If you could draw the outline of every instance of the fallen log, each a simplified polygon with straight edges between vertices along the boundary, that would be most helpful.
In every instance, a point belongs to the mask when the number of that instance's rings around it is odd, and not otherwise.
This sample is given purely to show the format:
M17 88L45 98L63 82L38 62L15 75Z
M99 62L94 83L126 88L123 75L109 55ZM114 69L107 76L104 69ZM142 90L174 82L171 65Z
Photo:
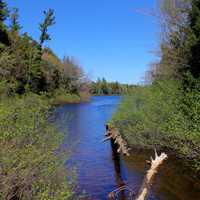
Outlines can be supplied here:
M127 191L129 192L128 196L132 199L137 200L144 200L146 199L152 183L155 176L157 172L159 167L163 164L164 160L168 159L167 158L167 154L163 153L159 156L158 155L155 149L155 158L154 160L151 156L151 161L148 161L149 164L151 164L151 166L143 180L142 186L141 187L135 199L135 192L127 186L120 187L114 190L110 193L109 192L108 198L111 200L117 199L117 197L120 192Z
M122 137L117 129L113 127L111 127L108 125L106 125L106 135L105 133L106 138L102 140L104 141L103 142L110 140L115 144L116 144L117 148L117 152L127 156L131 155L129 153L130 148L128 148L128 144L127 143Z

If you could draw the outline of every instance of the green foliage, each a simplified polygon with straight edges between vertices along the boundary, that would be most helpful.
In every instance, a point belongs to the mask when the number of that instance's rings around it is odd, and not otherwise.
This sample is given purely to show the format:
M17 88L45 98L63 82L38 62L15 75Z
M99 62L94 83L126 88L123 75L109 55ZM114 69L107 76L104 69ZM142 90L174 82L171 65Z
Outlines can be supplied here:
M50 9L46 11L44 11L44 13L45 17L44 22L40 24L40 29L41 33L40 40L40 45L42 46L45 41L51 40L50 35L48 33L48 28L56 23L55 22L54 10Z
M17 87L18 85L17 92L20 93L24 93L25 91L25 86L28 84L32 91L36 92L41 91L43 90L42 85L42 79L43 81L42 73L40 55L40 51L37 44L35 44L33 40L26 34L25 34L21 36L12 37L11 44L11 45L7 47L2 51L0 56L2 61L0 64L1 71L0 74L2 78L7 78L5 79L9 82L13 82L13 81L17 82Z
M53 25L55 20L53 10L49 9L45 14L45 21L40 25L41 35L39 43L26 33L22 34L19 31L21 26L18 21L18 9L14 9L10 16L11 22L11 26L7 27L3 22L8 16L7 4L0 0L0 199L35 200L65 200L73 198L74 173L65 169L64 162L67 158L59 149L61 143L63 138L62 134L58 132L52 124L48 123L49 113L51 103L58 99L59 103L76 102L82 100L82 96L87 95L89 90L89 86L88 81L80 67L71 60L67 64L73 66L71 71L66 69L66 63L57 57L53 51L42 47L43 42L50 39L48 32L49 26ZM47 97L52 100L47 102Z
M59 88L61 89L56 90L54 94L54 96L52 100L52 104L56 105L60 105L70 103L80 103L81 99L82 100L80 96L76 94L70 93L66 93L66 90L64 89Z
M67 174L70 175L64 168L63 157L57 150L62 141L63 136L49 123L47 121L49 107L47 102L45 99L34 94L30 94L22 97L17 97L0 102L0 183L0 195L1 199L20 199L25 200L36 199L47 200L55 199L64 200L69 199L73 196L72 185L67 184Z
M82 94L88 97L89 93L89 82L83 71L79 65L75 63L75 61L67 57L62 60L50 49L42 48L42 45L45 41L51 39L47 29L55 23L54 11L50 9L44 12L45 16L44 22L40 24L41 35L39 43L36 41L26 33L20 35L19 31L21 27L18 21L18 9L14 8L10 16L11 24L9 28L3 23L3 28L0 28L0 45L0 76L1 80L5 85L4 93L2 89L1 92L10 96L16 93L23 94L30 91L38 94L42 92L50 93L51 95L60 88L64 88L66 93L72 93L78 96ZM6 10L5 6L1 8Z
M18 32L21 28L21 27L18 21L19 16L18 12L19 12L18 8L13 8L12 12L10 16L11 24L10 26L11 32L19 33Z
M121 84L117 82L107 82L105 78L99 79L99 77L97 81L92 83L91 89L91 93L97 95L113 95L111 94L117 95L127 93L134 87L134 85L122 84Z
M129 142L130 145L142 147L153 148L166 147L175 151L193 161L192 165L200 166L199 154L200 150L200 93L195 90L191 90L186 92L182 89L179 82L171 80L156 81L151 85L138 87L133 90L132 94L127 96L120 105L118 110L113 117L112 123L121 130L120 131Z
M0 23L1 25L3 21L4 22L8 16L9 14L8 8L7 7L7 3L5 1L1 0L0 1Z
M78 93L79 89L80 90L82 83L83 80L84 82L84 73L82 71L81 67L77 64L76 64L74 60L69 58L70 57L64 57L63 62L63 78L64 84L63 84L68 91L69 92L74 93Z
M174 94L177 92L176 83L174 82L169 83L169 82L163 81L164 82L155 82L153 85L149 86L138 87L133 91L131 95L126 98L119 108L119 110L114 116L113 120L117 122L117 124L121 124L125 130L128 122L128 128L132 127L133 128L132 132L136 134L139 138L141 133L145 138L148 134L150 138L153 134L161 136L162 130L166 123L168 123L168 120L174 111L175 113L174 107L177 99ZM133 137L136 143L142 139ZM148 142L152 142L150 139Z
M9 40L7 32L6 27L3 22L6 20L9 15L9 12L7 7L7 3L5 1L1 0L0 1L0 50L2 49L4 45L8 45L9 44Z

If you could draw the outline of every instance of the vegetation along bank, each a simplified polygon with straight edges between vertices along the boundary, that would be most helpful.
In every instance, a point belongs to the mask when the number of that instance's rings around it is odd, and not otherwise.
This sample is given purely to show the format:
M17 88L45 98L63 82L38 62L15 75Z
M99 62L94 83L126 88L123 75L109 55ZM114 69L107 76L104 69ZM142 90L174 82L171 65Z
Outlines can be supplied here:
M131 146L143 148L162 148L169 149L186 160L188 165L200 173L200 82L200 7L200 0L193 0L191 1L179 1L175 4L171 1L161 1L160 8L159 19L162 19L161 24L162 32L159 53L160 57L159 61L151 65L146 77L146 84L133 88L131 93L124 98L118 110L113 117L112 122L120 131L127 140Z
M54 10L50 9L44 12L44 20L39 24L40 32L40 37L37 41L27 34L21 32L21 25L18 20L19 13L17 8L8 9L7 2L0 0L0 199L31 199L36 200L57 199L61 200L72 199L74 195L73 189L75 177L72 172L64 167L64 162L68 156L62 152L58 151L59 147L63 140L63 136L48 120L50 113L51 104L55 104L78 101L88 99L89 93L88 81L87 77L81 68L74 59L67 57L61 59L50 49L45 47L45 42L51 39L48 30L55 22Z

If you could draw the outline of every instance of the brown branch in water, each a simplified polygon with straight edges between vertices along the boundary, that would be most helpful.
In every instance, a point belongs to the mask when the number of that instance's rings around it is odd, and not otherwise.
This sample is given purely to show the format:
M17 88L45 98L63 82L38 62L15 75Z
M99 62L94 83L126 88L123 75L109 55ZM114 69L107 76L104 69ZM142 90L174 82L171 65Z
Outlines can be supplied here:
M108 127L107 126L107 130L105 136L107 137L102 141L104 142L108 140L113 140L116 145L117 143L118 147L117 152L119 153L123 153L122 154L127 156L131 155L129 153L130 148L128 148L127 144L120 134L118 130L116 128L112 128L112 129Z
M106 137L106 138L102 140L102 142L106 142L106 141L111 139L112 137L113 136L110 136Z
M133 190L126 185L122 186L114 190L110 193L109 192L108 199L113 200L117 198L118 194L120 194L120 192L127 191L128 192L130 197L133 197L135 194Z
M154 177L157 172L157 171L160 166L164 161L165 160L167 159L167 154L163 153L162 152L160 156L159 157L156 151L155 149L155 158L154 160L151 156L151 162L150 160L151 166L149 170L148 170L146 175L144 179L141 187L139 191L139 193L135 200L145 200L147 196L152 182Z
M116 199L119 193L125 191L125 190L128 191L129 195L130 196L136 200L144 200L146 199L152 183L155 176L159 167L163 164L164 160L168 159L167 158L167 154L163 153L159 156L158 155L155 149L155 158L154 160L151 156L151 161L147 161L149 165L150 163L151 165L151 166L149 170L148 170L146 175L143 181L142 185L136 198L134 198L135 194L133 190L131 189L126 185L125 185L114 190L110 193L109 193L108 197L110 200L115 199Z

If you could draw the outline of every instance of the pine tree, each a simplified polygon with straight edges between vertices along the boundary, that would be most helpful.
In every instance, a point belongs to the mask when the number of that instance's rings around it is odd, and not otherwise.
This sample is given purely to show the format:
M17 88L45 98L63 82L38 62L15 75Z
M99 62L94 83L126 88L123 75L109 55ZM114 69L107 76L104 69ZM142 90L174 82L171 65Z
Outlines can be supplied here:
M11 25L10 26L11 32L13 32L18 33L21 28L21 27L18 21L19 16L18 12L19 12L18 8L13 8L12 12L10 16Z
M0 22L1 24L6 20L9 15L9 10L8 10L6 2L5 2L2 0L0 0Z
M50 9L48 11L44 11L44 13L45 17L44 22L39 25L40 27L41 34L40 37L40 45L42 46L45 41L51 40L50 35L48 33L48 28L56 23L55 22L54 10Z
M0 0L0 50L4 48L4 45L9 45L9 40L7 30L5 24L4 26L4 21L6 20L9 15L9 11L7 7L7 4L2 0Z

